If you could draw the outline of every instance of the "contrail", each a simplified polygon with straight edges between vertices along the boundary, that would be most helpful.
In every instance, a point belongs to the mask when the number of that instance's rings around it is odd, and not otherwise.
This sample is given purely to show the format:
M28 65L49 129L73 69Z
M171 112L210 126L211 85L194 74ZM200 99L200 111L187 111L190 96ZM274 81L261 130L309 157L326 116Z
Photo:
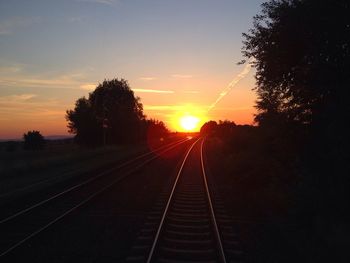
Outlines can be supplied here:
M236 84L250 72L251 68L251 64L252 60L248 60L247 63L243 69L228 85L220 94L218 98L210 105L207 111L208 112L212 110L222 98L228 94Z

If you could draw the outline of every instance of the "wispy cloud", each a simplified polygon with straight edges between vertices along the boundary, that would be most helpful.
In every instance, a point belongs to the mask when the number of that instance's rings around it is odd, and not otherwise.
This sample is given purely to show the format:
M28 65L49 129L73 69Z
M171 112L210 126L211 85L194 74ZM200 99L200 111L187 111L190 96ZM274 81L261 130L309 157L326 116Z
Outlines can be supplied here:
M151 81L156 79L156 77L141 77L140 80L147 81Z
M221 91L218 97L209 107L207 111L209 112L234 88L238 82L242 79L250 72L251 68L251 64L252 60L249 60L240 73L236 76L234 78L228 85L225 89Z
M185 79L192 78L193 76L192 75L180 74L174 74L170 76L174 78Z
M35 23L41 22L40 21L40 17L12 17L6 20L0 21L0 35L6 35L11 34L13 33L15 29L20 28L27 27Z
M54 98L49 98L44 100L39 98L37 94L13 94L15 95L0 96L0 115L4 117L8 120L19 117L29 119L27 118L32 118L48 116L55 117L63 118L66 108L70 105L65 105L60 101Z
M19 102L24 102L38 96L35 94L15 94L13 95L5 96L1 96L0 99L0 103L4 103Z
M175 92L171 90L162 90L148 89L144 89L136 88L131 90L134 90L132 91L143 93L156 93L167 94L171 94Z
M90 90L97 86L87 80L87 75L83 72L64 74L49 76L38 75L34 75L22 72L21 68L11 67L4 67L0 69L0 85L10 87L34 88L39 87L50 88L59 88L82 89Z
M119 0L75 0L78 2L94 3L96 4L111 5L115 5L119 3Z
M86 83L88 84L84 84L80 85L80 88L84 90L93 91L97 86L96 84Z
M33 78L29 76L30 77L17 79L18 78L9 78L11 77L5 78L0 78L0 84L5 86L26 87L50 87L73 88L79 86L80 86L80 82L79 82L68 76L62 76L51 78Z
M9 66L0 66L0 74L11 74L16 73L22 70L22 67L19 65L13 65Z

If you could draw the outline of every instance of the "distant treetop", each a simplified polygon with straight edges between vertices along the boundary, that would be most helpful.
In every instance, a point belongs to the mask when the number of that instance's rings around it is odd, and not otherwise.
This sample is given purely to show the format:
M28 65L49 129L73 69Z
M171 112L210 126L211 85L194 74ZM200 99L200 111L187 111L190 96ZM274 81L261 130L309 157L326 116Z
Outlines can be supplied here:
M24 143L24 149L29 150L39 150L43 149L45 145L45 141L43 136L41 135L39 131L38 131L32 130L34 131L29 131L23 135Z

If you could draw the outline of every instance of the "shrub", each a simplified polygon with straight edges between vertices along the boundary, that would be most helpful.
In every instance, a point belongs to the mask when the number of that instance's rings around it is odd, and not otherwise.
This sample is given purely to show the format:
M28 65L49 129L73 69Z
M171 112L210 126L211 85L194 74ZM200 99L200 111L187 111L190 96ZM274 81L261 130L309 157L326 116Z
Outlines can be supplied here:
M36 131L32 130L34 131L29 131L23 135L24 141L24 149L29 150L39 150L43 149L45 145L45 141L43 136L41 135L39 131Z

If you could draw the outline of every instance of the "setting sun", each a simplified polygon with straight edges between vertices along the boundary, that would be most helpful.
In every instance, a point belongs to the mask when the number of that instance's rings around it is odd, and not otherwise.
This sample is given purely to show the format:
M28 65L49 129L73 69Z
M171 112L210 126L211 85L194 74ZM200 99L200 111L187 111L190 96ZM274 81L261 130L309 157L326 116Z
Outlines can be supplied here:
M192 116L185 116L181 118L180 119L180 124L183 129L187 131L193 131L197 126L200 120L196 117Z

